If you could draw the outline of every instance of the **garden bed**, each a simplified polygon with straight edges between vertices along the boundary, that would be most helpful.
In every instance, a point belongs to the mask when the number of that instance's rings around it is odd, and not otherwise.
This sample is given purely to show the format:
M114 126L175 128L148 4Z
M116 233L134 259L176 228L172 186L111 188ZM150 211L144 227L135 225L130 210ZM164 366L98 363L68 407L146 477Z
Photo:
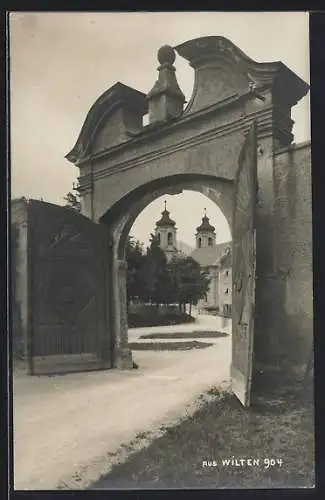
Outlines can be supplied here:
M186 341L184 342L143 342L139 343L135 342L128 344L129 349L134 350L141 350L162 351L169 351L199 349L205 348L209 347L213 345L212 343L201 342L197 341Z
M228 336L228 334L224 332L199 331L198 331L191 332L184 332L162 333L155 333L142 335L138 338L143 339L187 339L210 338L220 338Z

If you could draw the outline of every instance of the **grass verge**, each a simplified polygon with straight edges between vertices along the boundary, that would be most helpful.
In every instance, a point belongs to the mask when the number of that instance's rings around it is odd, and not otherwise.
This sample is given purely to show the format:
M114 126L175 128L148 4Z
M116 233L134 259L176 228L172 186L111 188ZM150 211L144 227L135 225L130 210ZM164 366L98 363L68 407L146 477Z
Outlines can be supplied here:
M185 342L148 342L138 343L136 342L128 344L129 349L133 350L137 350L164 351L182 351L194 349L200 349L212 346L214 344L205 342L193 341Z
M158 333L146 334L139 337L141 339L186 339L209 338L220 338L228 336L228 334L223 332L199 331L195 332L177 332L169 334L167 333Z
M209 392L214 395L213 401L208 402L189 418L170 428L165 428L165 433L147 448L137 453L123 464L115 466L110 473L95 484L89 489L140 488L260 488L312 487L314 483L314 433L312 396L303 398L299 397L300 385L286 384L282 377L276 390L268 391L268 395L256 395L249 410L243 408L232 393L225 392L219 395L217 390ZM237 464L250 458L255 460L255 465L249 465L247 461L242 466ZM238 461L226 465L221 461L232 458ZM203 464L210 461L210 465Z

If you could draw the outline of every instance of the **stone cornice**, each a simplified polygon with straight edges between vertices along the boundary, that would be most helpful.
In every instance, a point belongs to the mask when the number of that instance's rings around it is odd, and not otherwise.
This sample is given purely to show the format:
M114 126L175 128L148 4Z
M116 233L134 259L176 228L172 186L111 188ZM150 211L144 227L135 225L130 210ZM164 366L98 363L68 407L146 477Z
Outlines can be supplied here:
M246 102L252 99L253 93L249 91L239 95L230 96L223 101L210 106L210 107L187 115L183 115L180 119L162 124L144 127L142 131L132 134L129 140L105 150L84 158L76 164L81 167L84 163L105 159L111 159L137 144L142 145L158 139L164 135L170 135L170 133L184 127L193 121L209 118L210 116L218 111L227 112L237 107L244 106ZM293 123L291 119L284 116L280 108L270 105L265 105L262 109L251 114L247 114L245 120L253 119L259 117L260 119L272 109L278 117L282 117L284 125L284 131L279 134L285 137L285 142L290 143L293 137L291 131ZM227 132L235 126L237 130L242 126L237 127L238 120L235 120L232 126L232 122L221 126L220 129L226 128ZM264 135L263 130L259 130L260 138L265 136L266 129L264 126ZM276 128L270 121L268 130ZM197 134L196 137L202 137ZM244 123L242 119L240 123ZM189 141L193 140L190 137ZM169 148L170 152L173 149Z
M80 158L75 164L79 167L90 162L102 159L109 159L124 153L128 149L137 145L145 145L165 135L170 135L172 132L185 127L192 122L208 118L218 111L223 112L227 112L245 105L245 103L251 99L253 95L250 90L239 95L233 95L220 102L214 104L203 110L200 110L195 113L184 115L178 119L144 127L141 132L130 134L130 139L110 148L105 149L97 153ZM259 114L263 113L263 110L258 112Z
M196 72L202 67L212 66L218 60L227 62L230 77L239 78L233 89L228 88L215 96L217 100L210 106L206 96L195 109L191 108L197 89L197 78L193 91L191 101L181 116L175 119L171 118L142 128L139 132L126 131L121 143L104 149L95 154L89 153L91 145L104 118L119 107L132 108L140 117L148 111L148 105L146 95L118 82L101 96L95 103L89 111L75 146L66 158L80 168L85 163L103 158L111 158L125 151L136 144L141 146L160 137L164 134L171 134L174 130L187 124L186 120L208 118L209 114L218 111L227 111L240 106L253 97L255 89L260 94L266 90L272 94L272 103L289 110L294 105L308 92L309 86L281 62L261 63L252 60L230 41L223 37L211 36L188 41L175 47L176 51L183 57L190 61ZM208 81L218 87L217 75ZM285 133L284 143L292 140L291 136ZM227 88L228 83L224 82ZM250 89L250 84L254 90Z
M275 155L279 155L287 152L300 150L303 149L311 149L311 142L310 140L299 143L293 143L281 148L276 149L274 152Z
M111 166L103 168L94 172L92 176L89 174L80 177L80 188L85 191L90 188L92 182L101 178L123 172L136 167L142 166L154 161L159 158L170 156L179 151L189 150L199 145L205 144L220 138L234 134L242 131L243 135L248 131L252 122L257 118L258 124L258 140L268 137L273 134L277 137L284 137L288 142L291 137L290 132L278 131L274 123L274 107L271 103L263 109L246 115L240 120L236 119L218 127L215 127L189 138L186 138L173 146L167 145L153 151L147 152L141 155L137 155L127 160L123 160L115 162ZM289 126L293 121L289 120ZM228 180L234 180L230 176ZM106 155L101 158L106 159Z
M178 151L187 150L192 148L241 131L244 133L248 131L251 124L254 119L258 118L258 138L261 139L271 134L273 129L272 120L272 114L273 106L271 105L261 111L245 116L241 121L235 120L219 127L210 129L206 131L184 140L172 146L168 145L157 150L146 153L140 156L136 156L126 161L124 160L118 162L109 167L94 172L94 180L117 173L152 162L156 159L171 155Z

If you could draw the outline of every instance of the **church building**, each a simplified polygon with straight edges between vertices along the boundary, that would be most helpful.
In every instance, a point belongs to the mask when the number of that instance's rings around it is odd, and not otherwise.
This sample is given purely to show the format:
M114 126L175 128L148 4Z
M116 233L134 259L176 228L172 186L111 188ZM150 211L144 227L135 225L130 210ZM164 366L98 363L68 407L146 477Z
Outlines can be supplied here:
M208 310L225 315L231 315L232 293L232 270L231 247L231 241L217 244L215 227L210 224L210 221L206 214L205 208L201 224L196 229L195 240L196 242L195 249L188 254L200 264L201 268L208 272L211 280L209 290L205 299L201 301L200 308ZM168 261L179 254L185 254L180 249L180 245L177 239L177 233L176 222L170 218L170 213L167 209L165 200L165 206L160 218L156 223L155 230L155 234L158 238L160 247L165 253Z
M232 276L231 241L220 243L216 243L216 236L215 227L211 225L205 209L201 224L196 228L196 247L191 255L210 276L210 286L205 300L201 300L200 307L227 316L231 315L232 293Z

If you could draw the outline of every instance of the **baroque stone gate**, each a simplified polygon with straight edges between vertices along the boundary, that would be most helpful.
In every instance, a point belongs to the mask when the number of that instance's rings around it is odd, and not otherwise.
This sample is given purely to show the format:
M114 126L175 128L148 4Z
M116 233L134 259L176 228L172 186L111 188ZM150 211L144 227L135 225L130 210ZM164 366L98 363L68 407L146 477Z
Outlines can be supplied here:
M310 144L293 144L291 109L308 91L308 85L281 62L259 63L252 60L230 41L222 37L211 36L188 41L174 48L165 45L158 52L158 78L148 96L119 82L99 97L88 113L75 146L66 158L80 169L80 190L83 216L106 228L108 237L107 320L106 326L113 367L132 367L132 357L127 344L126 278L125 245L128 234L137 216L151 201L164 194L176 194L185 189L200 191L218 204L229 222L234 242L243 236L234 225L237 214L246 212L251 238L244 254L240 257L234 287L242 288L243 276L251 280L250 292L245 300L249 317L254 319L248 350L251 358L253 329L255 360L276 363L286 359L302 364L307 362L312 344L312 233ZM195 73L194 87L191 99L185 107L185 98L178 84L174 65L175 51L189 62ZM143 126L143 116L149 113L149 125ZM255 168L256 172L256 187L253 181ZM244 177L239 181L240 170ZM237 203L244 203L241 210Z

